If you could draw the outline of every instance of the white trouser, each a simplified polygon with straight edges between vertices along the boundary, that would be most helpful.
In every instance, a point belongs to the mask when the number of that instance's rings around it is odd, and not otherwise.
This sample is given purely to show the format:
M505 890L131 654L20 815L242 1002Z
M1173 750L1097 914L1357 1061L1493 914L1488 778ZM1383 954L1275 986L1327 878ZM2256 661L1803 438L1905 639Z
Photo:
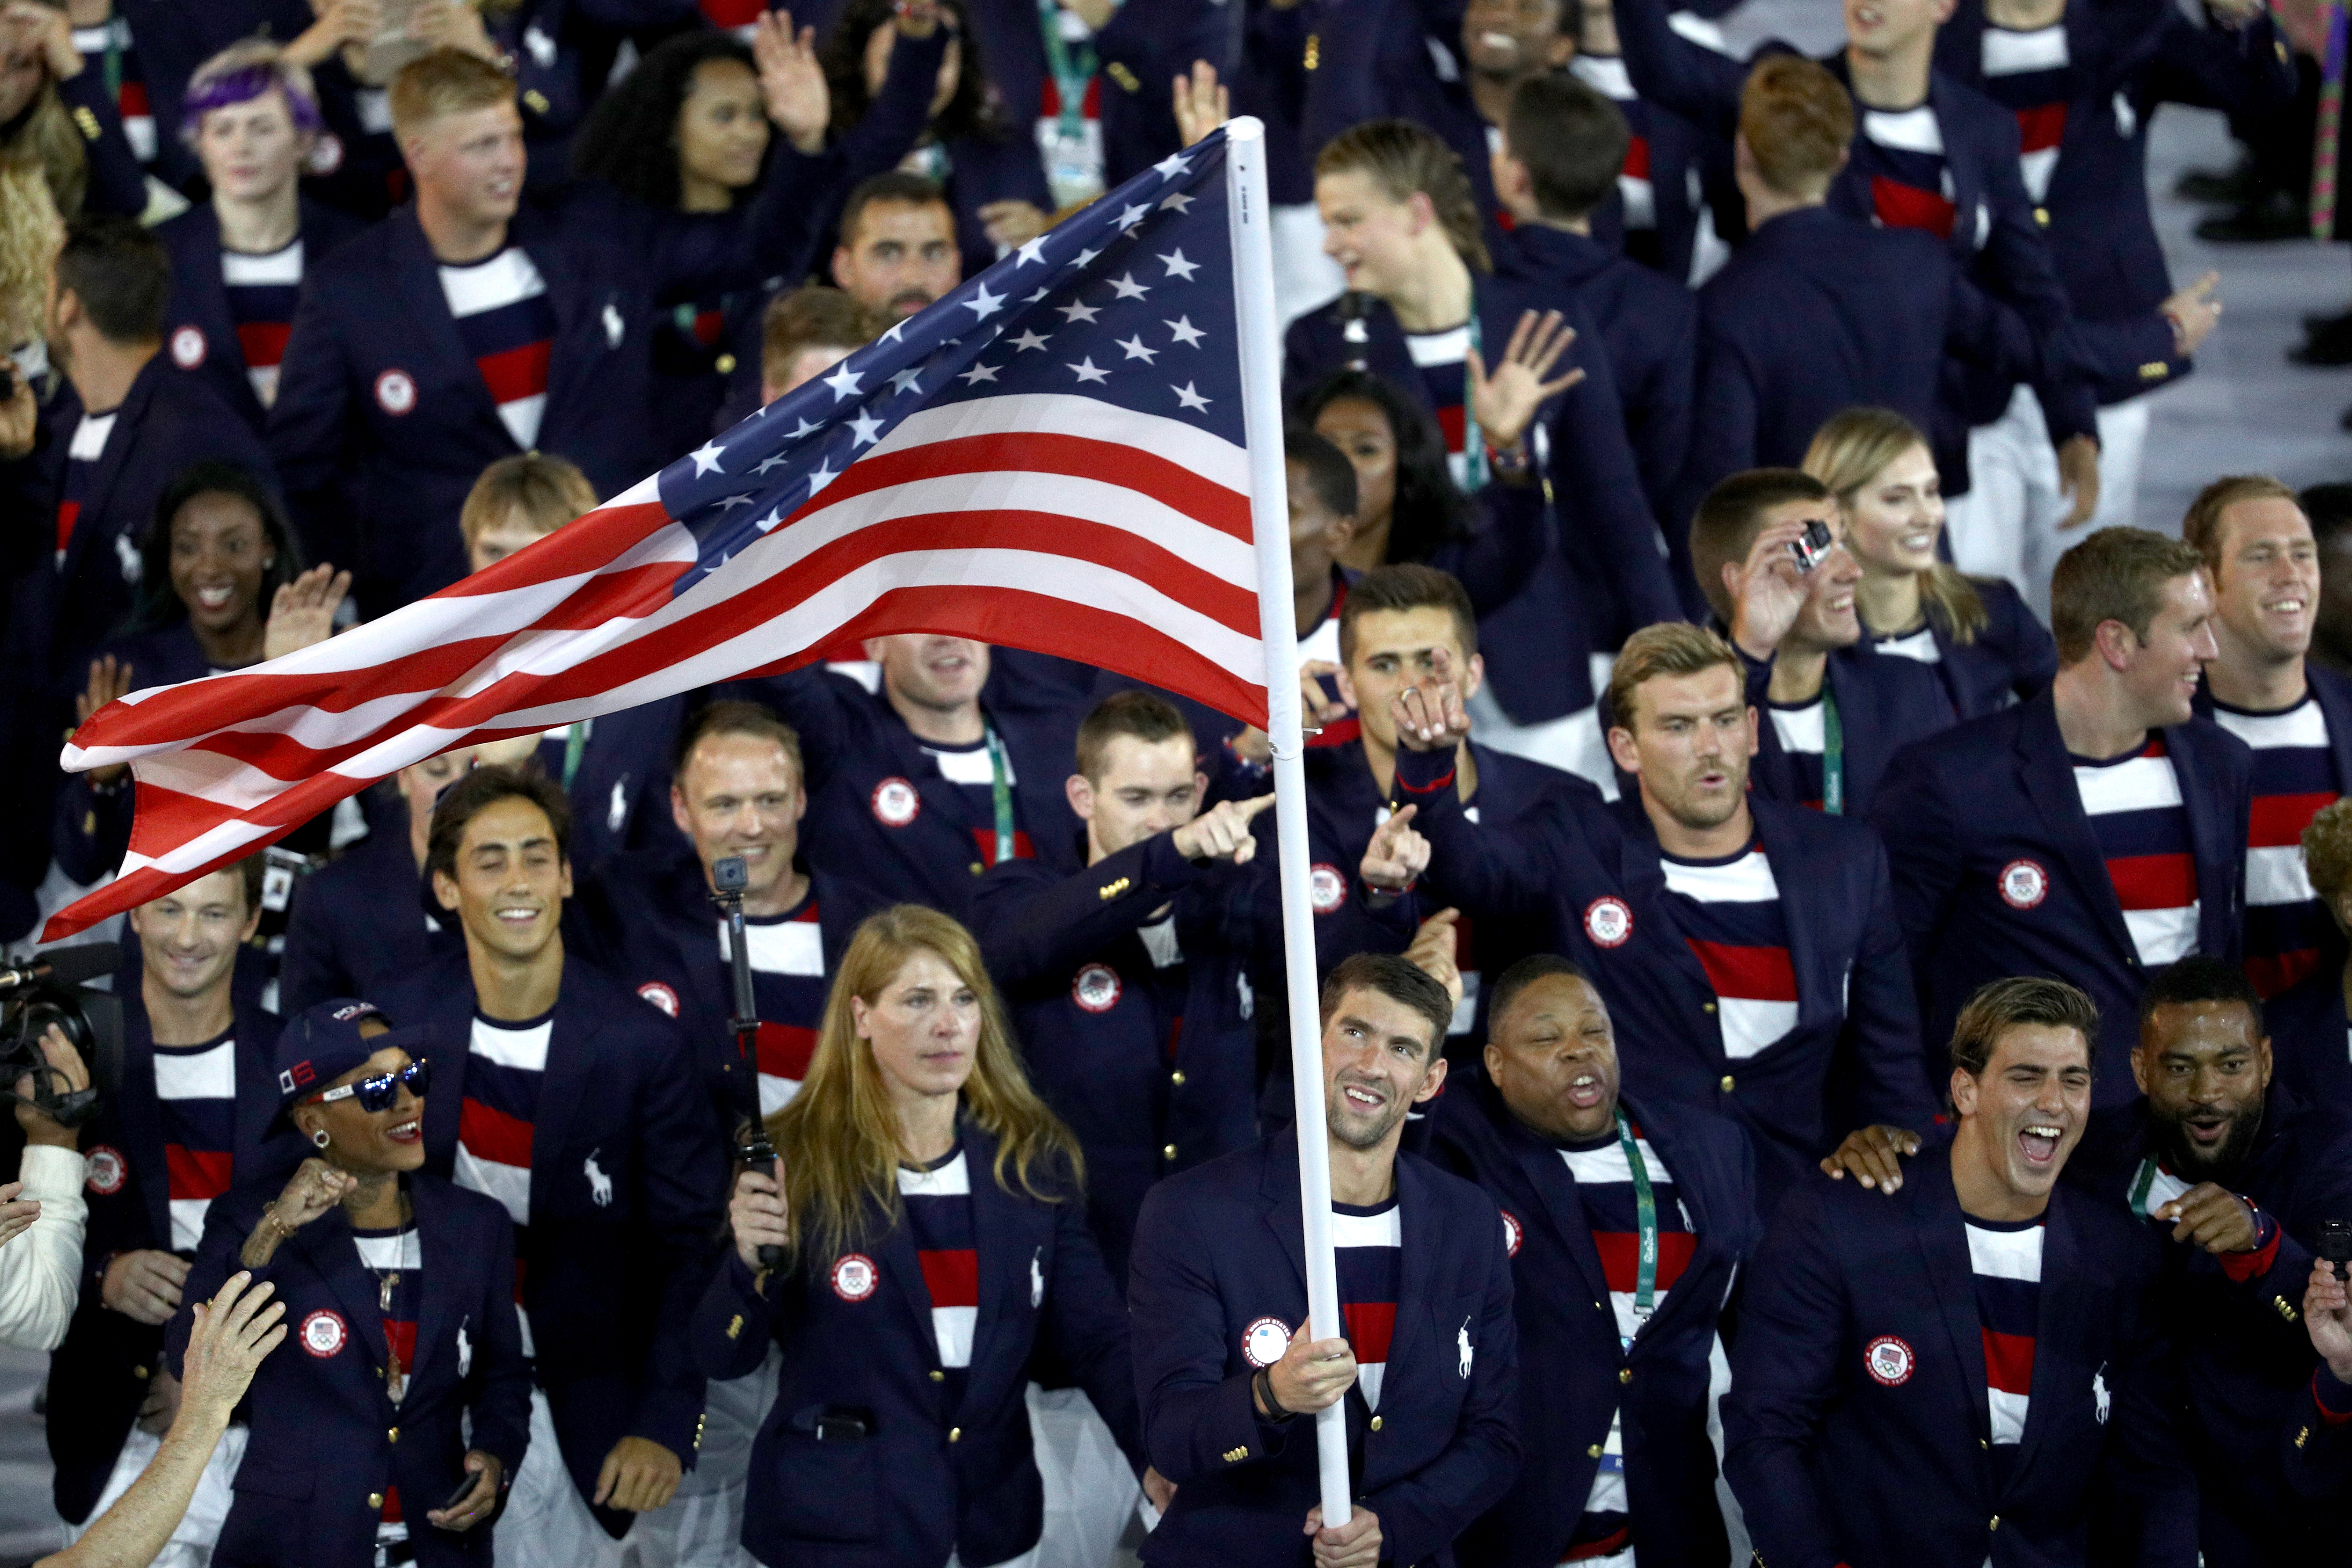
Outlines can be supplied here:
M1344 273L1323 251L1325 227L1313 204L1274 206L1271 215L1270 241L1273 253L1277 315L1284 329L1297 318L1338 297L1345 289Z
M625 1544L641 1532L634 1529L623 1542L608 1536L572 1481L562 1457L545 1393L532 1390L529 1448L515 1477L505 1510L496 1525L495 1551L501 1568L625 1568Z
M1482 685L1467 703L1474 738L1483 745L1574 773L1597 784L1606 799L1615 800L1619 793L1615 773L1600 722L1597 704L1553 720L1521 725L1510 718L1494 697L1491 685ZM1612 654L1591 654L1591 682L1596 691L1604 690L1613 666Z
M1016 1562L1016 1568L1104 1568L1141 1498L1140 1486L1109 1431L1080 1388L1045 1391L1033 1382L1026 1392L1034 1450L1044 1488L1043 1535L1035 1550Z
M152 1560L156 1568L206 1568L233 1500L232 1485L246 1447L249 1429L238 1424L227 1427L207 1460L187 1508L163 1551ZM161 1439L134 1427L127 1435L113 1468L87 1524L67 1528L68 1542L77 1540L125 1493L160 1450Z
M2061 490L2057 461L2037 397L2030 387L2020 384L2001 418L1970 432L1969 449L1970 491L1948 503L1947 525L1955 563L1965 574L2008 578L2046 623L2051 575L2059 554L2096 528L2134 523L2149 416L2147 395L2098 409L2100 496L2098 508L2086 526L2062 531L2058 525L2072 506Z
M633 1568L751 1568L752 1559L740 1544L748 1470L752 1442L774 1398L781 1353L772 1344L761 1368L740 1378L709 1382L706 1386L706 1419L694 1468L686 1471L671 1504L646 1515L628 1538L626 1556Z

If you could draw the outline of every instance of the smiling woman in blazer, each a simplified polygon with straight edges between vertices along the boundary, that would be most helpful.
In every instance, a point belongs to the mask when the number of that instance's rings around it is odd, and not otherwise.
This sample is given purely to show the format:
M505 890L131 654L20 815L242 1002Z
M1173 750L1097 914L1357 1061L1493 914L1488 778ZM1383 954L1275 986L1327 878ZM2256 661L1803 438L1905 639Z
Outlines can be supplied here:
M1046 1353L1076 1376L1160 1507L1173 1489L1143 1466L1125 1310L1083 1218L1081 1165L1075 1138L1032 1091L971 933L939 911L902 904L866 920L842 958L809 1071L796 1097L767 1123L778 1156L773 1175L753 1169L738 1177L730 1209L735 1246L695 1319L695 1348L708 1376L737 1377L758 1366L772 1337L783 1352L777 1396L753 1449L743 1543L761 1563L984 1568L1025 1559L1041 1536L1043 1503L1024 1396L1033 1362Z
M275 1051L283 1116L316 1150L287 1181L246 1182L213 1204L185 1300L205 1300L240 1268L273 1285L296 1343L257 1374L248 1405L251 1434L213 1560L221 1568L362 1568L378 1563L462 1564L491 1562L490 1521L528 1443L530 1378L513 1300L513 1229L501 1205L424 1171L423 1121L430 1064L415 1057L425 1030L398 1030L370 1003L338 998L318 1004L289 1023ZM173 1327L173 1361L184 1352L191 1321L184 1311Z

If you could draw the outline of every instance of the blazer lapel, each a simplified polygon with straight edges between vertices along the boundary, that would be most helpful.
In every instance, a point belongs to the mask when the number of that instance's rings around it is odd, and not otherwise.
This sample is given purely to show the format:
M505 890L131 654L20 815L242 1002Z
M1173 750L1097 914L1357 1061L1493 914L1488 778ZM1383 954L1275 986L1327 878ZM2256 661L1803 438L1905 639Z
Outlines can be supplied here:
M127 1000L139 1008L134 1026L124 1030L123 1079L126 1092L119 1097L118 1121L126 1148L123 1152L134 1171L141 1173L140 1190L147 1214L152 1247L170 1251L173 1240L169 1205L168 1168L163 1141L151 1030L138 997L139 970L130 969L131 993Z
M2028 703L2018 732L2017 757L2021 781L2042 819L2046 841L2054 845L2068 872L2083 889L2103 930L2135 970L2138 967L2137 951L2126 923L2102 854L2083 806L2051 696L2046 692Z
M1265 1144L1261 1191L1264 1222L1274 1234L1291 1265L1302 1297L1307 1292L1300 1191L1297 1172L1297 1134L1295 1127L1287 1129ZM1338 1325L1318 1325L1318 1332L1328 1335L1342 1331Z
M1580 1192L1560 1152L1527 1135L1512 1138L1515 1157L1533 1185L1549 1221L1598 1301L1607 1302L1610 1296L1605 1272L1592 1239L1589 1216L1582 1207Z
M1990 1439L1990 1419L1982 1331L1963 1215L1952 1182L1948 1154L1922 1160L1916 1168L1912 1214L1928 1277L1966 1392L1972 1428L1982 1442Z
M1799 991L1800 1022L1817 1017L1836 1018L1845 1012L1845 997L1821 995L1820 986L1832 980L1820 965L1821 955L1813 921L1799 916L1810 910L1817 886L1798 874L1804 862L1797 853L1775 854L1775 826L1779 819L1776 802L1752 801L1751 812L1759 837L1769 862L1789 875L1787 884L1780 888L1784 930L1793 978Z
M395 258L387 271L413 330L419 334L427 351L436 359L472 370L474 363L440 285L439 264L410 208L395 214L389 228L391 247L409 253L405 258ZM456 378L464 396L477 405L477 416L490 419L502 433L506 428L486 382L477 371Z
M457 1280L467 1269L447 1231L446 1216L439 1207L442 1194L430 1181L417 1180L409 1183L413 1217L420 1246L421 1288L413 1364L406 1371L412 1383L432 1354L432 1348L443 1338L451 1306L458 1298Z
M262 1043L257 1018L248 1014L237 1017L236 1039L236 1100L233 1164L247 1167L235 1173L240 1180L259 1163L255 1157L268 1141L280 1101L269 1057Z
M361 1261L351 1225L343 1210L336 1207L295 1233L295 1241L306 1260L331 1289L342 1310L347 1332L363 1342L381 1378L388 1353L382 1319L381 1285L375 1274Z
M980 1371L1009 1334L1018 1344L1027 1338L1015 1331L1032 1315L1027 1301L1033 1260L1041 1268L1045 1231L1035 1210L1024 1207L993 1179L994 1142L968 1121L961 1136L969 1182L979 1274L977 1308L971 1357L974 1375L966 1384L966 1400L972 1398Z
M2028 1474L2043 1433L2060 1419L2069 1395L2055 1381L2073 1365L2073 1359L2060 1352L2076 1340L2080 1299L2065 1288L2077 1277L2076 1246L2063 1194L2054 1194L2043 1218L2034 1368L2031 1379L2027 1417L2011 1474Z
M874 1260L880 1278L907 1312L919 1345L929 1347L929 1354L935 1363L938 1358L937 1331L933 1315L933 1303L921 1270L919 1254L902 1210L898 1222L877 1237L873 1244L879 1256ZM829 1259L824 1267L834 1267Z
M1653 950L1685 985L1706 996L1714 996L1713 985L1674 916L1658 847L1645 823L1627 826L1629 816L1640 809L1637 803L1628 811L1621 801L1618 821L1620 826L1619 879L1634 915L1633 931L1641 932L1645 925L1656 934ZM1721 1053L1719 1027L1715 1043L1717 1056Z
M595 1050L593 1039L601 1025L593 1009L581 1002L572 983L574 973L569 964L553 1015L546 1062L533 1126L530 1193L533 1222L539 1219L545 1199L563 1178L554 1166L565 1146L563 1131L585 1089Z
M2173 763L2187 820L2200 903L2200 952L2225 952L2242 924L2240 857L2250 834L2248 821L2223 822L2209 792L2197 786L2198 780L2208 775L2205 741L2212 732L2183 725L2164 731L2166 752Z
M1453 1303L1438 1300L1431 1280L1440 1237L1431 1229L1429 1184L1418 1162L1400 1154L1394 1163L1400 1228L1399 1297L1383 1376L1382 1397L1387 1398L1405 1382L1416 1387L1420 1377L1433 1374L1441 1364L1436 1352L1452 1342L1454 1326L1438 1319ZM1408 1310L1411 1303L1425 1303L1420 1313ZM1426 1348L1419 1342L1425 1335L1433 1342Z

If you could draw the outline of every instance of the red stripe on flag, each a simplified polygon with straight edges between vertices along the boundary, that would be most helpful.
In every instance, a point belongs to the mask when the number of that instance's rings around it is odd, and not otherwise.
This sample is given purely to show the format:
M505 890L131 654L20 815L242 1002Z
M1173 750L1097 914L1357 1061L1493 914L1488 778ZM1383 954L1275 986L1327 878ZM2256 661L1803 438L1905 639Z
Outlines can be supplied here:
M212 1199L227 1191L232 1183L232 1152L191 1150L177 1144L167 1143L163 1149L167 1164L168 1197L177 1200Z
M546 393L551 353L551 340L541 340L478 358L477 365L494 399L501 405Z
M1639 1242L1638 1233L1597 1231L1591 1233L1610 1290L1631 1293L1638 1284ZM1695 1254L1696 1237L1693 1233L1661 1231L1658 1237L1659 1259L1655 1289L1661 1292L1673 1288L1688 1267Z
M2302 834L2317 812L2339 797L2334 791L2291 795L2258 795L2253 797L2250 817L2248 847L2299 847Z
M1636 134L1631 138L1622 171L1622 175L1647 181L1651 176L1651 152L1645 137Z
M467 1095L461 1100L459 1142L478 1158L526 1170L531 1166L533 1125L487 1105Z
M1396 1311L1395 1304L1389 1302L1367 1302L1363 1303L1342 1303L1341 1310L1346 1327L1345 1334L1359 1363L1385 1363L1388 1358Z
M889 452L878 452L856 463L798 512L796 518L860 494L914 480L975 473L1012 472L1056 475L1112 482L1146 494L1195 521L1244 541L1251 539L1250 501L1246 493L1223 486L1178 463L1125 443L1057 432L1019 431L947 438Z
M1791 1003L1800 1001L1787 949L1733 945L1693 939L1688 942L1718 996L1748 1000Z
M798 1081L805 1077L816 1043L816 1032L809 1027L761 1021L755 1043L758 1073Z
M919 1258L925 1285L934 1308L977 1307L979 1295L976 1249L919 1250Z
M1872 179L1873 209L1885 226L1919 228L1945 239L1949 238L1957 211L1954 204L1943 198L1940 194L1902 183L1883 175L1874 175Z
M2057 147L2062 142L2067 120L2067 103L2060 101L2016 110L2016 115L2021 133L2022 153L2031 153Z
M2036 1342L2034 1336L2006 1334L1983 1327L1981 1336L1989 1386L2004 1393L2030 1396Z
M238 324L235 330L242 356L249 368L275 367L280 363L290 331L290 322L247 322Z
M2177 852L2153 855L2112 858L2105 862L2120 907L2126 910L2168 910L2185 907L2198 899L2195 863L2189 854Z

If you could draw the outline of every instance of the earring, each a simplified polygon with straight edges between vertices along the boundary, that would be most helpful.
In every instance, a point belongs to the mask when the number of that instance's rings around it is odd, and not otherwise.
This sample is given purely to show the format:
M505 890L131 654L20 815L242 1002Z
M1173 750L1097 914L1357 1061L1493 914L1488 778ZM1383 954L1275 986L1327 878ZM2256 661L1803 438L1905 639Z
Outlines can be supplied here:
M311 1140L316 1146L321 1150L328 1148L331 1142L331 1135L324 1128L315 1130L311 1136Z

